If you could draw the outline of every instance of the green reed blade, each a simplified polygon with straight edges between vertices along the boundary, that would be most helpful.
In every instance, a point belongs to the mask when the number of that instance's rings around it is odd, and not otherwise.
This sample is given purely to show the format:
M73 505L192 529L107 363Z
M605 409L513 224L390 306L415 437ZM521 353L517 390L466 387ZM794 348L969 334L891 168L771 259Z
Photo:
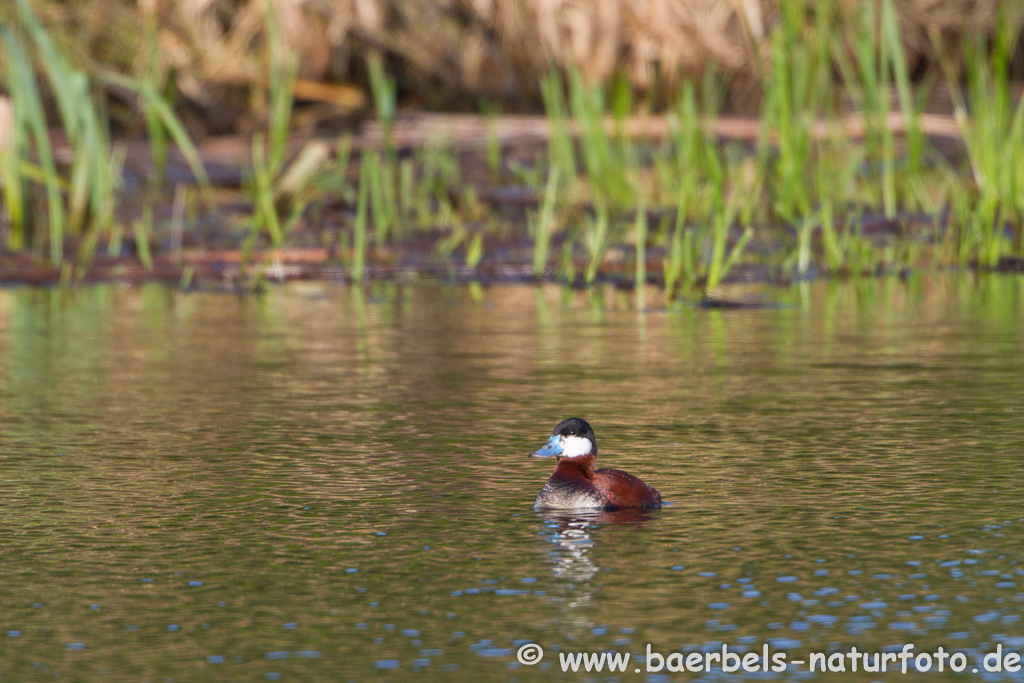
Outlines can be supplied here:
M815 224L816 216L812 214L803 216L798 233L798 248L797 271L800 276L806 275L810 265L811 253L811 238Z
M65 221L59 179L50 143L44 110L37 82L31 67L31 62L14 32L6 25L0 24L0 34L5 50L8 72L8 86L11 90L11 99L19 120L24 121L30 132L45 178L49 226L50 260L55 264L63 260L63 232Z
M475 232L470 240L466 250L465 261L466 266L473 269L477 267L483 256L483 232Z
M373 155L369 152L363 151L358 190L357 210L354 222L352 279L356 281L363 281L366 259L367 239L366 233L368 214L369 192L369 168L370 164L369 160Z
M637 211L635 228L636 236L636 255L635 286L639 292L643 290L647 280L646 273L646 257L648 224L647 209L645 204L641 202Z
M397 89L395 79L386 73L382 60L378 55L369 59L367 64L371 88L375 109L379 120L389 125L393 122L397 108Z
M9 117L7 148L0 150L0 188L3 194L3 205L6 211L8 226L5 245L8 250L17 251L26 246L28 227L26 210L27 206L26 183L20 168L25 158L27 144L21 110L11 102L6 108L6 112ZM0 55L6 53L0 34Z
M832 203L826 200L822 202L820 214L822 241L822 245L828 267L834 274L845 266L843 253L840 247L833 216Z
M584 238L590 257L585 275L585 280L588 285L593 283L603 259L607 245L609 229L609 221L608 208L602 200L595 204L595 218L588 217L584 229Z
M269 139L270 155L267 167L271 176L276 176L283 166L286 152L291 113L293 105L295 81L298 73L298 60L289 50L281 37L278 16L272 0L262 0L263 12L269 56Z
M569 130L567 109L563 80L559 72L553 68L540 80L541 92L550 128L548 145L551 164L559 166L566 175L566 181L576 178L577 170L573 140Z
M883 0L881 7L881 27L882 41L886 46L886 52L894 75L901 107L906 121L907 165L907 173L912 176L919 174L922 155L923 140L918 121L918 117L910 82L910 77L904 52L904 44L901 38L895 10L892 0Z
M383 186L384 182L380 159L376 154L371 154L368 158L369 165L368 174L370 206L374 225L374 238L377 245L384 245L390 228L388 210L385 202Z
M70 176L67 206L67 222L65 228L69 235L80 235L88 207L88 201L95 170L94 165L97 153L94 130L90 127L85 127L81 136L78 138ZM79 73L69 80L72 87L76 89L78 98L85 102L89 101L88 85L84 75Z
M15 0L19 13L20 20L40 54L42 64L53 86L53 95L60 111L67 132L71 140L76 140L79 133L80 120L77 113L81 103L78 99L77 90L73 81L75 73L71 68L29 6L26 0Z
M414 162L409 159L405 159L400 162L399 176L398 209L400 218L403 224L407 222L413 211L415 205L414 200L416 195Z
M713 291L727 275L733 264L752 235L752 231L748 227L727 256L726 251L729 230L736 216L737 208L734 202L730 202L719 210L716 214L712 224L712 251L705 286L705 296L710 297Z
M733 246L728 255L721 269L721 278L724 279L734 266L740 254L741 254L752 237L754 233L752 228L747 227Z
M131 83L137 86L135 90L142 96L146 103L157 115L188 163L198 183L205 188L209 188L210 182L200 155L182 124L166 101L155 91L145 84L139 84Z
M684 272L685 260L684 250L685 246L685 238L681 228L678 224L672 234L668 256L663 262L663 266L666 294L670 299L674 298L676 286Z
M397 162L397 152L395 148L393 136L394 121L397 110L397 87L395 79L386 72L382 58L377 54L372 54L367 60L367 64L371 90L375 110L383 131L385 157L392 163Z
M262 132L257 132L253 134L252 151L252 164L256 209L256 213L253 218L254 232L258 232L261 227L266 227L271 239L271 243L274 248L280 248L283 244L283 235L274 199L272 172L267 160L265 151L266 141Z
M151 205L147 203L144 207L142 218L133 223L133 232L136 248L137 255L146 269L152 270L153 264L150 246L150 237L152 233L153 217L153 210Z
M551 237L554 214L558 191L559 169L558 165L553 165L549 172L540 214L538 219L534 244L533 271L534 275L539 278L543 276L547 263L549 246Z

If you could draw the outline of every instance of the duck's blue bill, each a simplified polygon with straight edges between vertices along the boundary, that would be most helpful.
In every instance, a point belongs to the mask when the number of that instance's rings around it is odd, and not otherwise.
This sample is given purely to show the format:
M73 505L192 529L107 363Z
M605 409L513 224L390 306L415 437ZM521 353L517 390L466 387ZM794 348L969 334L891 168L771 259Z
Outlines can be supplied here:
M530 454L533 457L543 458L555 456L561 454L563 450L560 441L561 440L560 435L552 435L546 445L542 448Z

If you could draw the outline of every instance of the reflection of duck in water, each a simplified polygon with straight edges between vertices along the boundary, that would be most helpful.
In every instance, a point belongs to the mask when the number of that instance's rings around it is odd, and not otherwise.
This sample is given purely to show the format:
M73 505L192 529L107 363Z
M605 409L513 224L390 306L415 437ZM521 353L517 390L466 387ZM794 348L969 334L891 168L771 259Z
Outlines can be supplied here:
M575 582L583 582L589 580L599 569L587 554L596 543L591 533L606 525L616 525L642 527L644 522L652 518L653 514L650 510L638 509L629 509L616 511L603 511L599 510L576 512L545 510L539 511L548 528L554 530L551 539L557 549L550 553L555 561L554 573L556 577L569 579Z
M535 501L534 510L581 510L588 509L611 510L660 507L662 503L661 495L638 478L621 470L606 468L595 469L597 450L595 435L589 424L580 418L569 418L556 426L547 444L541 449L529 455L539 458L557 456L558 465Z
M621 526L640 528L657 514L649 509L634 509L607 511L593 509L578 511L541 510L538 515L544 520L544 525L551 533L547 536L552 544L548 553L554 581L548 600L559 606L558 627L566 638L572 640L583 637L593 626L590 609L597 607L597 597L601 588L600 581L595 579L601 569L590 552L600 544L602 527Z
M598 568L588 554L594 543L590 533L592 524L587 520L568 518L554 518L544 514L549 523L547 526L554 527L555 532L550 538L557 548L550 553L554 562L553 573L556 578L566 579L575 583L585 583L598 572Z

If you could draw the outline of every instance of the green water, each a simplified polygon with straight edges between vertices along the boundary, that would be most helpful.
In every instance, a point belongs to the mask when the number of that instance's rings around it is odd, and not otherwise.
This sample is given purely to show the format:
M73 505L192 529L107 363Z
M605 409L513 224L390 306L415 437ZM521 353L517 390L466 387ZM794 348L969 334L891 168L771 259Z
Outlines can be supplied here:
M921 277L752 291L783 305L758 310L635 310L632 295L607 290L594 295L508 286L473 293L456 287L379 285L363 291L325 284L294 285L254 298L101 285L75 291L0 289L0 680L222 681L754 680L892 680L893 674L815 674L793 663L786 673L649 674L640 655L729 648L759 652L764 644L797 660L814 651L885 651L913 642L917 653L943 648L967 654L968 674L912 673L899 680L982 680L969 673L994 646L1024 650L1024 516L1019 489L1024 451L1024 277ZM541 516L530 509L553 464L528 459L558 421L573 414L588 418L597 433L601 464L628 470L659 489L672 506L643 515ZM561 673L558 651L631 653L626 673ZM547 651L539 665L521 666L515 653L527 641ZM1019 674L990 674L986 680L1020 680Z

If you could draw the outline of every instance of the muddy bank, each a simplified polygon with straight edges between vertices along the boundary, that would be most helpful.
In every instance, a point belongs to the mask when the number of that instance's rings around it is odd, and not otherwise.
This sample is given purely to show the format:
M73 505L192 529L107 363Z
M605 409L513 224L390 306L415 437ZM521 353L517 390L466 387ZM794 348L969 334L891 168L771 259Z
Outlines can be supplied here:
M577 288L606 284L631 291L636 285L636 255L633 247L610 248L593 281L588 283L583 275L588 264L584 258L574 258L571 271L564 264L550 263L539 277L533 270L533 248L523 240L512 242L484 242L485 255L476 266L465 265L462 250L444 262L435 251L437 236L423 235L395 247L369 250L367 262L358 273L340 250L320 247L297 247L247 253L239 249L183 248L180 252L156 254L149 268L140 262L133 242L127 239L120 255L97 254L87 267L50 268L28 254L0 255L0 285L73 285L79 283L116 282L135 284L154 280L186 289L225 289L248 291L267 283L297 280L318 280L354 283L372 281L413 282L426 279L456 283L498 284L556 282ZM908 266L855 272L850 270L834 271L815 265L802 274L771 265L755 263L736 264L721 283L755 283L786 286L796 281L861 276L909 275L914 268ZM647 251L645 283L665 287L665 248L652 248ZM967 268L1008 273L1024 273L1024 258L1002 257L995 268L981 268L974 262ZM705 280L697 279L687 286L675 283L676 294L690 298L699 296ZM896 223L880 219L875 222L875 238L881 242L891 238ZM766 255L773 245L757 243L747 248ZM558 252L565 244L556 240L552 248Z

